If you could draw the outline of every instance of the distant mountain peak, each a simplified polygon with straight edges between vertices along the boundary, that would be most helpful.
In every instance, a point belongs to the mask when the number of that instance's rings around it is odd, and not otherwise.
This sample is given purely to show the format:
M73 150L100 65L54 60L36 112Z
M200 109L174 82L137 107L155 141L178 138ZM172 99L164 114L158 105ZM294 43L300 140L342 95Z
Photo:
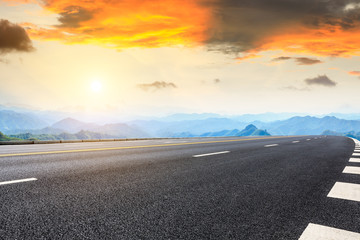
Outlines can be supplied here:
M68 132L74 133L78 132L82 130L90 130L92 131L98 127L98 125L93 123L86 123L73 118L70 118L70 117L61 120L55 123L50 127L54 128L61 129Z
M82 122L76 119L69 117L67 118L65 118L53 124L54 125L61 123L70 123L68 122L72 123L74 122L78 123L82 123Z
M244 130L250 130L255 129L253 130L259 129L255 126L256 125L250 124L246 126Z

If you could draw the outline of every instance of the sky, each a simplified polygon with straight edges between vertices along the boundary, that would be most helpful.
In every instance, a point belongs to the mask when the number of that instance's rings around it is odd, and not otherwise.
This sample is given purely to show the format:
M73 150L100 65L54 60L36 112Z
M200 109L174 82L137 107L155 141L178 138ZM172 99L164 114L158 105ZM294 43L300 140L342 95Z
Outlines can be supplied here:
M332 112L360 113L360 1L346 0L127 0L99 0L95 1L81 0L0 0L0 105L21 107L30 109L115 115L147 115L158 116L176 113L202 113L207 112L231 115L267 112L301 112L311 114L324 114Z

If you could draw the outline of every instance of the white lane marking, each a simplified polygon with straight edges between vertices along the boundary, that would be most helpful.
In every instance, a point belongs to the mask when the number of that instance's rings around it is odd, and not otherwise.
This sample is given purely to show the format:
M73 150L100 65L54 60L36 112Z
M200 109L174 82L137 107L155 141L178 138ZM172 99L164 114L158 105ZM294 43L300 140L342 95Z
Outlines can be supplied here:
M272 144L268 145L263 146L265 147L274 147L280 145L278 144Z
M360 156L360 153L353 153L352 156Z
M349 162L360 163L360 158L350 158Z
M342 199L356 201L360 202L360 184L356 184L340 182L336 182L335 184L327 196L328 197Z
M360 234L358 233L335 228L325 226L311 223L310 222L300 237L299 240L356 240L360 239Z
M0 185L4 185L18 183L24 182L35 181L38 179L34 178L26 178L28 179L23 179L8 181L0 182Z
M306 139L306 141L310 141L312 139Z
M348 166L346 166L343 171L343 173L354 174L360 174L360 167Z
M294 141L291 143L299 143L301 141Z
M198 158L196 157L201 157L215 155L223 154L230 153L230 151L224 151L220 152L208 153L205 154L193 155L193 157Z

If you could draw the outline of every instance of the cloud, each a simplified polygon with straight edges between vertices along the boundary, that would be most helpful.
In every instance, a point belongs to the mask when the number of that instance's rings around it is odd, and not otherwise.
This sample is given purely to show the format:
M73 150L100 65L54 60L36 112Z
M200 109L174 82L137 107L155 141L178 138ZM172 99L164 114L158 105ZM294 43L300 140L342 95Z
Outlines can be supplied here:
M210 50L236 54L243 53L245 57L249 54L257 55L259 51L274 50L280 50L291 53L321 56L341 56L360 55L360 0L221 0L124 0L120 1L102 0L95 1L43 0L38 3L45 9L59 15L59 24L50 28L42 28L36 25L28 29L31 38L43 40L58 40L70 44L94 44L118 50L135 47L144 47L148 48L174 46L191 46L206 45ZM316 64L305 60L297 59L299 64ZM29 2L29 0L15 0L19 2Z
M11 63L10 62L10 61L6 59L1 59L0 57L0 63L7 64Z
M177 88L177 86L173 83L171 82L157 81L150 84L139 84L136 86L145 91L151 90L151 89L155 91L158 90L168 88Z
M323 62L317 59L310 58L304 57L296 57L298 58L294 58L298 65L312 65L316 64L323 63Z
M282 61L292 59L292 57L281 56L279 57L274 58L270 61Z
M93 15L91 12L79 6L69 6L64 9L64 11L59 14L61 16L57 19L62 23L57 27L66 28L77 28L81 26L80 22L81 23L89 20L92 19Z
M294 59L298 66L299 65L312 65L316 64L323 63L323 62L317 59L310 58L304 57L293 57L282 56L274 58L270 61L283 61L287 60Z
M12 23L7 20L1 19L0 20L0 54L2 54L14 51L25 52L29 52L34 50L34 48L30 39L25 30L20 26Z
M336 82L330 79L325 75L319 75L318 77L305 79L306 84L311 85L320 85L328 87L334 87L338 84Z
M360 76L360 71L352 71L348 72L348 74L358 76Z
M220 1L213 1L214 13L213 27L208 30L209 36L206 42L213 46L210 48L228 53L237 53L242 51L249 52L256 52L266 50L283 50L288 52L326 56L344 56L355 54L360 50L360 32L359 28L360 24L360 8L347 8L347 11L343 11L350 2L360 2L357 0L353 1L345 0L274 0L270 1L266 0L224 0Z
M297 87L293 86L287 86L282 88L280 88L284 90L299 91L310 91L310 89L306 87L302 88Z
M261 56L262 55L252 54L246 54L246 55L239 57L234 58L239 61L247 60L249 59L260 58Z
M177 46L181 45L186 46L193 46L202 44L206 37L206 29L211 21L211 9L203 4L203 0L151 0L153 1L135 0L109 1L109 0L86 1L58 0L45 0L41 6L51 12L58 14L59 24L49 28L45 28L33 25L28 31L31 37L42 40L56 40L71 44L91 44L100 45L104 47L120 50L128 48L139 47L152 48L156 47ZM25 25L31 25L30 22Z

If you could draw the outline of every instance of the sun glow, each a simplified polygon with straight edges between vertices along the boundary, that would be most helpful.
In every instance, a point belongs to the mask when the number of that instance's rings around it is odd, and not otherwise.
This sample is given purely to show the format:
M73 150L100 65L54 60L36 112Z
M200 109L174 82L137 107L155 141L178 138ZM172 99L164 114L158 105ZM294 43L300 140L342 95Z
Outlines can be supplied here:
M91 90L94 92L99 93L102 89L102 83L98 80L94 80L91 84Z

